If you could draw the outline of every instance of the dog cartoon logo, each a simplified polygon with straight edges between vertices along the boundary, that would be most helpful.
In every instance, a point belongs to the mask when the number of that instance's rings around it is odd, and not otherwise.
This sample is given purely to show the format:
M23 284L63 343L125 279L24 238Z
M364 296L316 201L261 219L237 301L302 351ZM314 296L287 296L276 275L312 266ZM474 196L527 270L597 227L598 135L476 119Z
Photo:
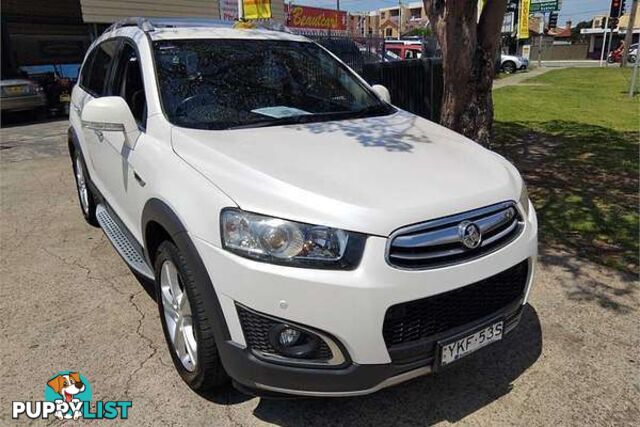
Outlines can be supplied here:
M66 370L60 372L49 378L44 389L44 400L29 401L25 400L13 400L11 413L14 420L25 418L33 420L41 419L46 420L53 416L61 420L105 420L128 419L130 410L133 404L131 400L92 400L92 388L87 379L77 371Z
M58 410L53 414L59 419L72 419L77 420L82 414L82 406L81 402L87 402L91 401L91 391L90 386L85 377L76 372L62 371L48 381L45 390L45 400L57 403L62 402L66 403L69 409L64 414L62 410Z

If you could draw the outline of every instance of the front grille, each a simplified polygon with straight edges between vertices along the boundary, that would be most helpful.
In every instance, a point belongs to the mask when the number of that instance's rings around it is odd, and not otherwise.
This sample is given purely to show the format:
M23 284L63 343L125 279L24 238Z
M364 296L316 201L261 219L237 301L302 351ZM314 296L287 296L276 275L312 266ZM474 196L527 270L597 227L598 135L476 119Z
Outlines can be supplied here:
M494 276L454 290L422 299L394 305L387 310L384 321L383 334L387 348L430 338L436 335L480 320L497 312L521 300L524 294L528 273L528 260Z
M243 333L248 347L260 353L265 353L271 355L281 355L271 344L269 338L269 332L273 327L283 323L268 317L262 316L250 310L247 310L238 304L237 309L240 320ZM309 360L329 360L333 357L332 352L324 341L320 339L320 343L317 350L305 358Z
M423 269L434 268L465 261L485 255L506 245L515 239L523 229L523 224L520 218L514 202L505 202L499 204L402 228L391 235L387 251L387 260L390 265L404 269ZM482 237L478 246L471 248L464 246L460 228L470 224L475 224L479 230Z

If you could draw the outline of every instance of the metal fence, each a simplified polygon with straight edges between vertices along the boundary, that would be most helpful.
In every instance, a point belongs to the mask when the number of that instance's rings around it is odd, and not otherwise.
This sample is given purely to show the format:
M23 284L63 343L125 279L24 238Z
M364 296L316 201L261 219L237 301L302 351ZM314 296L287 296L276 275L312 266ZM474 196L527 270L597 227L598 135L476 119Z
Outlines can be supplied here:
M354 70L361 74L364 64L379 62L383 60L384 56L384 39L377 37L352 37L324 35L305 35L313 39L321 45L326 48L337 56Z
M385 47L383 38L375 37L348 37L336 35L314 34L305 34L332 52L359 74L370 84L381 84L389 89L393 104L403 109L436 122L439 121L440 111L443 89L443 75L442 62L440 58L426 58L411 60L385 62Z
M361 75L370 84L381 84L389 89L393 104L405 110L436 122L439 121L441 104L443 92L443 75L442 60L434 58L421 59L382 63L383 62L364 64Z

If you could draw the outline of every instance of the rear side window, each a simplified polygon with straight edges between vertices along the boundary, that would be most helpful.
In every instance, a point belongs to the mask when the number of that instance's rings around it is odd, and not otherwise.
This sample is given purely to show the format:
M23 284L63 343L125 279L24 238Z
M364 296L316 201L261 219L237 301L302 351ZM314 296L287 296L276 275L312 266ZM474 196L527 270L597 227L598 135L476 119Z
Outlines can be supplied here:
M102 43L95 48L90 54L84 67L82 73L82 87L95 96L98 97L105 95L105 87L108 77L110 69L117 51L118 44L118 40L111 40Z

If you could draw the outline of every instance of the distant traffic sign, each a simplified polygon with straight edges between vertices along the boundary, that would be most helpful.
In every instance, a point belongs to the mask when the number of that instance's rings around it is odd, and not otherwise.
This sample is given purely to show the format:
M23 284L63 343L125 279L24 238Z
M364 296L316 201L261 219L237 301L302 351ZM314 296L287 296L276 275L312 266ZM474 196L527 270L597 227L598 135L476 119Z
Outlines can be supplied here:
M561 6L561 0L532 0L530 6L530 13L541 12L551 12L560 10Z

